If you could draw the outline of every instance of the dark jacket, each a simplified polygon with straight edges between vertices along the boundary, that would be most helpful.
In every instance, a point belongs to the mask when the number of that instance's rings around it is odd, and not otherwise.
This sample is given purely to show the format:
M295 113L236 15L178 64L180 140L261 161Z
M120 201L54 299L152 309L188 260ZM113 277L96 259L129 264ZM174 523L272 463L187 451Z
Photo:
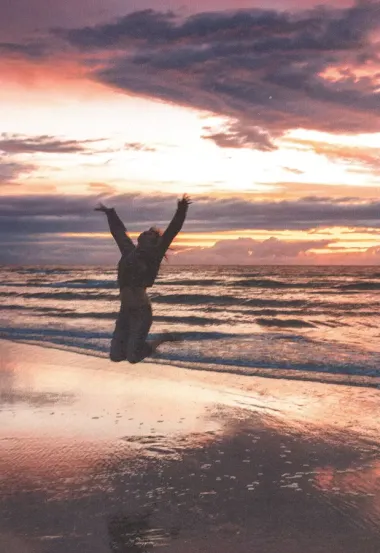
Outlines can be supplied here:
M129 240L120 260L118 266L118 282L120 290L126 287L141 287L145 288L153 285L158 274L161 262L171 243L182 227L186 217L188 206L180 204L171 222L163 234L160 238L157 246L149 249L144 249L138 245L136 246Z

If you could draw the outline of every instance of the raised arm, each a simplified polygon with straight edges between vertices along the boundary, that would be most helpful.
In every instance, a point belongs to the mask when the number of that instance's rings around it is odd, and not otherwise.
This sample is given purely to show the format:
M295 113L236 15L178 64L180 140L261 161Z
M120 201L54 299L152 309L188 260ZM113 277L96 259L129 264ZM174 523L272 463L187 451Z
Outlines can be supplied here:
M118 246L121 253L126 253L130 251L136 247L133 242L127 234L125 225L121 220L117 214L114 208L109 208L101 203L95 208L96 211L100 211L106 214L109 226L110 231Z
M161 238L161 242L162 254L165 254L168 248L175 237L181 229L185 220L188 208L191 203L189 196L185 194L178 202L176 213L167 228L163 234Z

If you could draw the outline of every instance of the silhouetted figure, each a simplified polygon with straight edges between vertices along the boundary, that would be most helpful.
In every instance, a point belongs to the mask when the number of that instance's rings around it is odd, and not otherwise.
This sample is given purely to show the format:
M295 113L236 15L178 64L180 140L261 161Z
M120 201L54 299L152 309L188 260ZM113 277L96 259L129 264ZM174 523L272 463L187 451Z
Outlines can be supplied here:
M187 213L188 207L191 202L189 196L185 195L178 202L177 210L172 220L164 233L153 227L139 235L136 247L128 235L125 226L118 216L114 208L109 208L101 204L94 209L106 213L111 233L121 251L121 258L118 264L118 282L120 293L121 305L111 343L110 356L111 361L118 362L125 360L136 364L154 353L159 345L165 342L177 340L174 334L166 333L159 339L148 341L147 337L152 323L152 308L146 289L154 284L162 261L171 243L182 227Z

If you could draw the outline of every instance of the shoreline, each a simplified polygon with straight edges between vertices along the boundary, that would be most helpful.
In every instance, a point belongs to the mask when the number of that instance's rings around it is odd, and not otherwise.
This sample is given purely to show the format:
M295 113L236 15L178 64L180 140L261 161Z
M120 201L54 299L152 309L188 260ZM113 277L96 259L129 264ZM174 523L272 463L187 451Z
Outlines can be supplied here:
M10 553L143 552L151 544L165 552L242 552L258 549L264 553L321 553L377 553L380 534L380 423L376 416L380 402L380 393L372 389L196 371L151 363L113 367L107 360L0 339L0 450L1 496L0 549Z
M147 361L143 361L140 365L149 365L153 364L168 367L197 372L202 372L220 375L229 374L239 377L258 378L262 378L272 380L282 380L296 382L305 382L343 386L351 386L376 390L380 390L380 377L376 376L371 377L367 375L362 376L354 374L329 373L322 370L321 371L294 369L288 369L269 367L263 368L247 367L243 368L237 365L232 364L218 365L220 364L207 363L207 367L196 364L189 366L191 362L185 362L181 360L172 360L158 357ZM18 344L34 346L53 350L81 355L109 361L107 353L73 346L62 345L51 342L41 342L25 339L21 340L0 336L0 342L4 341ZM320 378L323 374L323 380Z

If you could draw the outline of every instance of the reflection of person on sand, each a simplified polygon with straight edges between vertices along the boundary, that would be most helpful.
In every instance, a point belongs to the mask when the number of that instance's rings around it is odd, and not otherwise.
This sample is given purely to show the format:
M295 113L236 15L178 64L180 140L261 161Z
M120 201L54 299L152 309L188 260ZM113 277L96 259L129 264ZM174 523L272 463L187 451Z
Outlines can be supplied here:
M166 545L168 541L168 536L173 534L172 528L166 533L164 529L151 527L150 520L150 513L146 513L141 515L134 514L126 516L120 515L113 516L108 523L108 529L110 540L110 547L112 552L123 553L143 553L156 546L161 547Z
M178 202L177 210L171 222L164 233L153 227L139 235L136 247L126 232L126 228L116 213L115 209L100 204L94 210L105 212L111 233L115 240L122 255L118 265L118 283L120 290L121 305L111 343L110 359L115 362L126 360L132 363L136 363L153 354L159 345L165 342L177 340L174 334L166 333L156 340L146 341L152 322L152 310L150 301L145 289L153 285L158 273L161 262L173 239L182 228L191 199L185 194Z

